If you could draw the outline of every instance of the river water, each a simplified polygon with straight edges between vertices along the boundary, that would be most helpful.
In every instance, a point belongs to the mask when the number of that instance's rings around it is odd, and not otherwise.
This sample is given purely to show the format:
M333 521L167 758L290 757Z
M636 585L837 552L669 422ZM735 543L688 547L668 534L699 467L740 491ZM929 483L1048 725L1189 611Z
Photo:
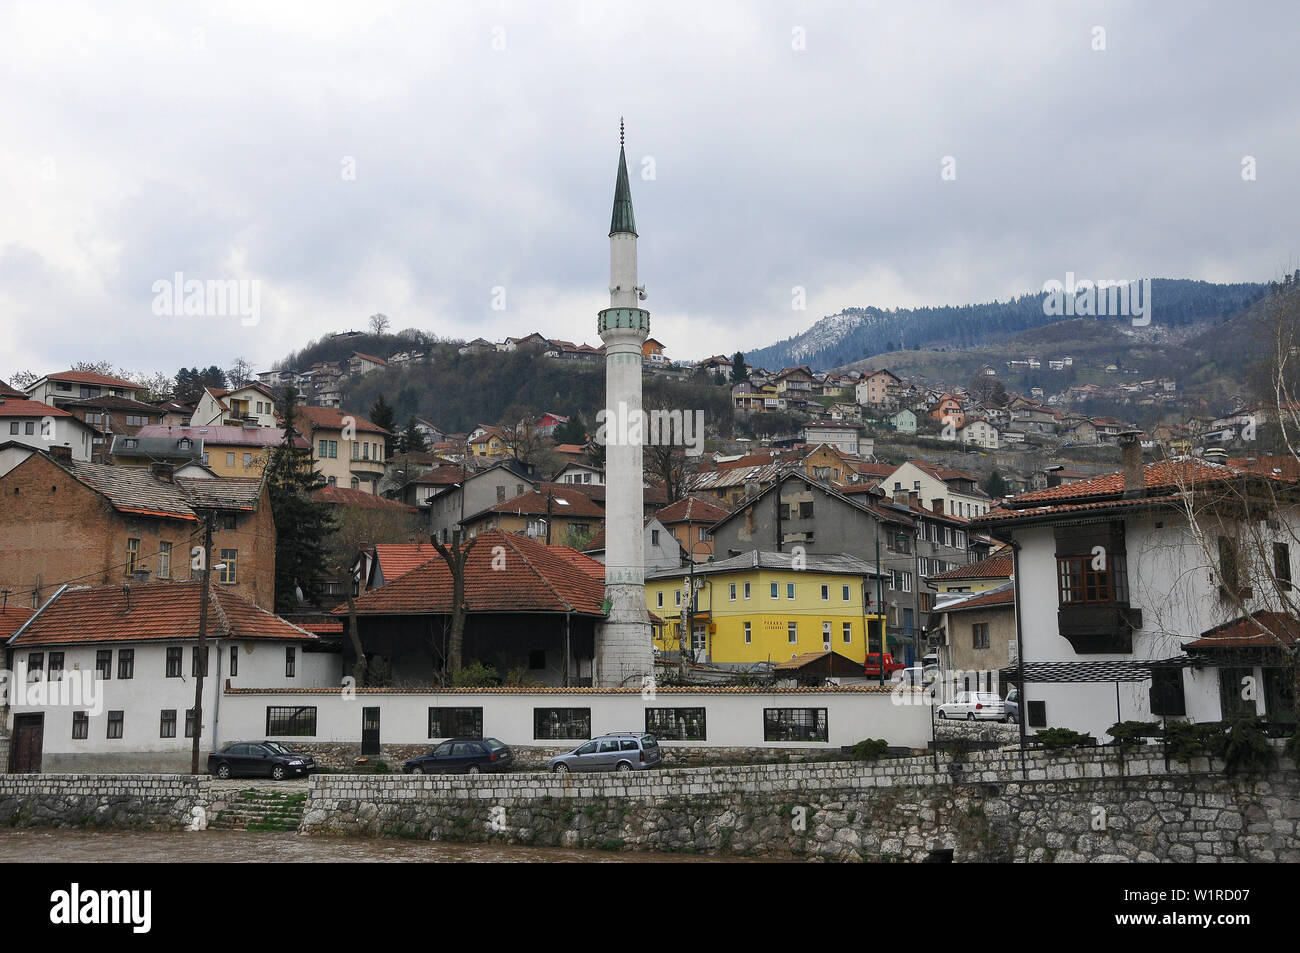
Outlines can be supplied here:
M364 863L596 863L755 862L751 859L643 852L618 852L485 844L470 844L219 830L187 832L54 829L0 830L0 863L47 862L72 863L128 862L135 863L196 863L341 862Z

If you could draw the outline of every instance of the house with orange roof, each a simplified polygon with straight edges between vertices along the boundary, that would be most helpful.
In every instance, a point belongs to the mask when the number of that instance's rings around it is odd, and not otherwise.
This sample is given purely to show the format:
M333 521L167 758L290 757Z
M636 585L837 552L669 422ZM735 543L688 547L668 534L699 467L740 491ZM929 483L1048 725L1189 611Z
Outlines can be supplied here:
M543 489L535 490L495 503L476 513L468 515L461 521L464 532L470 537L493 530L519 534L557 544L569 539L588 541L604 524L604 508L580 491L551 484Z
M28 398L58 407L71 401L104 396L118 396L133 400L139 399L140 386L131 381L95 372L69 370L50 374L39 378L23 389Z
M385 439L390 433L362 416L331 407L297 406L295 413L294 427L309 443L315 468L329 486L363 490L373 494L377 492L377 483L384 474L386 457Z
M1239 573L1258 559L1266 560L1268 578L1289 580L1294 572L1290 526L1299 522L1300 473L1247 460L1208 461L1187 457L1144 463L1137 434L1121 437L1122 471L1013 496L972 524L1013 546L1017 609L1021 632L1020 662L1002 674L1021 685L1029 728L1066 727L1103 739L1109 726L1120 721L1217 721L1248 715L1293 722L1294 622L1272 616L1277 596L1259 585L1249 588ZM1225 491L1238 501L1253 500L1238 517L1223 505ZM1267 499L1269 518L1248 511ZM1199 515L1196 527L1189 522L1188 505Z
M200 755L205 764L207 751L232 739L222 731L220 696L226 687L313 688L338 685L341 676L338 653L322 652L319 637L260 607L220 583L214 571L211 578L205 644L200 646L201 580L100 585L60 585L5 641L17 674L8 696L13 720L14 770L57 773L128 772L188 772L195 728L195 675L205 672ZM280 722L303 717L303 712L268 710L266 735L294 734L281 728Z
M696 562L706 562L714 557L714 544L709 528L731 512L728 508L712 500L690 494L657 511L654 516L673 536L682 549L690 554L689 558Z

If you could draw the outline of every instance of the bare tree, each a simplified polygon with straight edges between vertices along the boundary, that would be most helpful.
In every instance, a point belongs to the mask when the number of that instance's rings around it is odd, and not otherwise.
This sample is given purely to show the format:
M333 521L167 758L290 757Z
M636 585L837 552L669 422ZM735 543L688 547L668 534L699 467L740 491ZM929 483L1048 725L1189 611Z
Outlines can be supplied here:
M391 325L390 319L382 313L374 313L369 318L369 327L372 334L377 335L381 335L386 333Z
M10 385L17 389L24 390L39 379L40 376L29 370L22 370L14 373L9 380Z
M246 385L251 379L254 365L241 356L237 358L227 372L231 388L237 389Z
M450 546L443 544L434 535L432 543L447 565L451 575L453 584L450 631L448 636L447 667L449 677L463 667L463 647L465 620L467 607L465 603L465 566L469 555L479 537L472 537L465 544L461 545L461 532L458 528L454 533Z
M507 452L523 463L533 462L543 447L544 439L537 429L535 412L527 406L512 405L506 412L498 426L502 432Z

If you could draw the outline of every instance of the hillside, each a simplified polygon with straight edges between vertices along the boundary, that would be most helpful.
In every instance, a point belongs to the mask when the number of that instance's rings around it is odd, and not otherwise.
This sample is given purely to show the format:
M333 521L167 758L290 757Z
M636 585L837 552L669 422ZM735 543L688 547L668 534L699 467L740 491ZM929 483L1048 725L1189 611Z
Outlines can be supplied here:
M903 350L942 347L969 347L999 341L1021 332L1071 319L1044 314L1043 291L1004 302L908 309L850 308L822 319L803 332L776 344L744 352L750 365L772 369L806 363L816 370L825 370L878 355ZM1151 296L1154 306L1153 325L1169 329L1219 322L1250 307L1268 288L1257 283L1216 284L1182 279L1152 279ZM1127 325L1126 319L1092 319L1096 324Z

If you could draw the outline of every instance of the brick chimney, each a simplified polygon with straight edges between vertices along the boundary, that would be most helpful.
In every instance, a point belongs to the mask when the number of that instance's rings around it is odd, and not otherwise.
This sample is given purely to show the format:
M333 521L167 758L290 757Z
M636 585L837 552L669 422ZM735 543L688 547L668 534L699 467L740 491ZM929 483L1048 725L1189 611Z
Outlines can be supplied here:
M893 492L892 499L895 504L906 505L909 497L909 492L901 489L898 489Z
M1140 440L1141 432L1134 430L1121 432L1118 436L1118 442L1122 452L1123 497L1127 499L1143 496L1145 491L1142 451Z
M72 451L70 446L62 445L51 445L49 449L49 455L53 460L61 462L72 462Z
M164 462L153 462L150 468L153 476L163 482L170 483L174 483L174 468L172 464Z
M1058 466L1045 467L1047 488L1051 488L1060 486L1062 482L1062 478L1060 474L1062 467Z
M934 498L932 501L932 511L937 514L944 514L945 510L945 502L943 498Z
M914 490L908 492L908 498L909 504L913 507L920 508L920 503L919 492Z

